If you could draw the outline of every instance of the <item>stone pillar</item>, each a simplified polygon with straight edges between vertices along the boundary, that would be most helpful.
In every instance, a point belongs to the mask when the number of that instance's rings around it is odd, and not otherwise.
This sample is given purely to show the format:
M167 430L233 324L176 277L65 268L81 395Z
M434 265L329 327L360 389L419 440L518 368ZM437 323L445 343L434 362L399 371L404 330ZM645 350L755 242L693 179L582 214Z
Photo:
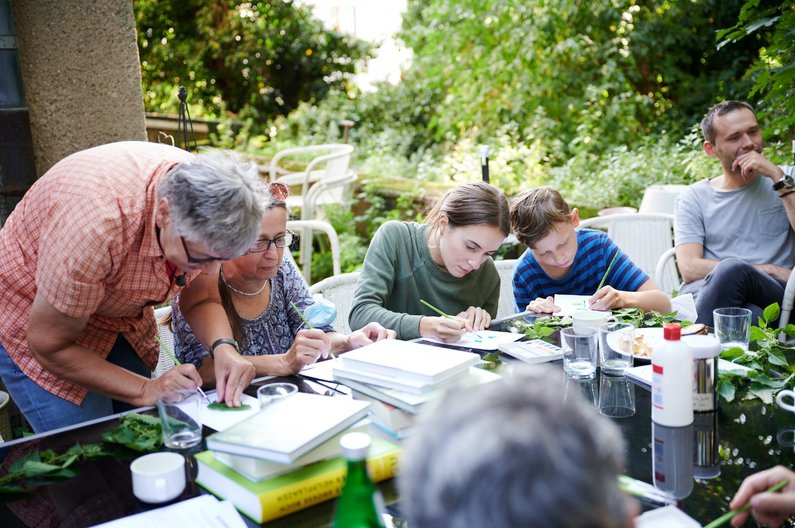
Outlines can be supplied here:
M11 0L14 14L25 97L29 111L36 169L40 176L56 162L70 154L93 146L121 140L146 140L145 117L133 6L131 0Z
M0 227L4 224L7 217L36 178L36 173L33 161L33 150L29 122L29 116L24 97L18 58L17 43L9 0L0 0Z

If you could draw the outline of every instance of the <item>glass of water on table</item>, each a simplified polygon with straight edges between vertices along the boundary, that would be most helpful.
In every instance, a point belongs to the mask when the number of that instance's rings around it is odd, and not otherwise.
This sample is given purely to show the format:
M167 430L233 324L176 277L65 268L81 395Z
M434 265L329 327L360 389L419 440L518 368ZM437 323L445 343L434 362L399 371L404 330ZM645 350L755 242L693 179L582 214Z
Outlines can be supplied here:
M587 379L594 378L597 366L598 332L596 328L566 328L561 330L561 347L563 351L563 364L565 373L570 377L576 379Z

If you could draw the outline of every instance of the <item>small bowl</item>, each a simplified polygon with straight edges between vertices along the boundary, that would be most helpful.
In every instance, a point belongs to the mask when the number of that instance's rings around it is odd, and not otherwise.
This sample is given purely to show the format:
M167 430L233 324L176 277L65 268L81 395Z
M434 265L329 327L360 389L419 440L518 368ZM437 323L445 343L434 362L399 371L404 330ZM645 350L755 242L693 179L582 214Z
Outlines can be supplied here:
M257 393L257 397L262 407L273 403L279 400L285 399L298 391L298 388L295 384L282 382L280 383L273 383L264 385L258 388Z

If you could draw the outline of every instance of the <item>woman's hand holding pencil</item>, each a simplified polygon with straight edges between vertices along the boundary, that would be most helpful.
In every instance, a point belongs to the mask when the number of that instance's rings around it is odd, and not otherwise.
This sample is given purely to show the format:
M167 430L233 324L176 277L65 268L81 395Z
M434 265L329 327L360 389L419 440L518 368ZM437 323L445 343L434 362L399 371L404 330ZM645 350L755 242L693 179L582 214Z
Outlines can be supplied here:
M422 317L420 324L420 335L436 337L447 343L459 341L464 334L472 328L467 320L449 315L422 299L421 298L420 303L439 315L439 317Z

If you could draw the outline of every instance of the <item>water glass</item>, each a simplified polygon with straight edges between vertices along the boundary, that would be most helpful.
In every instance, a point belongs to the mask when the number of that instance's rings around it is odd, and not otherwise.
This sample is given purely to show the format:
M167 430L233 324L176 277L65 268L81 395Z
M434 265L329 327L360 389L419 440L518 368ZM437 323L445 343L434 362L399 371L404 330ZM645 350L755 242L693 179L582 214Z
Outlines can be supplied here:
M570 328L561 329L561 346L563 350L563 362L564 370L568 376L577 379L589 379L595 376L597 360L598 331L594 328L585 328L578 329Z
M633 363L634 335L635 328L633 324L612 322L604 324L599 327L599 336L600 366L603 373L615 375L623 375L626 368L632 367Z
M202 423L200 419L200 399L197 390L177 390L168 393L158 398L157 403L162 429L163 442L167 448L182 451L196 446L202 442Z
M635 404L635 384L627 379L623 376L612 376L603 374L600 379L599 398L598 408L601 415L613 418L621 418L630 417L634 415L636 411Z
M272 383L264 385L258 388L257 392L257 396L262 408L277 401L285 398L297 392L298 388L295 384L282 382L280 383Z
M746 351L748 350L752 314L751 310L744 308L718 308L713 311L715 333L720 343L721 351L736 347Z

